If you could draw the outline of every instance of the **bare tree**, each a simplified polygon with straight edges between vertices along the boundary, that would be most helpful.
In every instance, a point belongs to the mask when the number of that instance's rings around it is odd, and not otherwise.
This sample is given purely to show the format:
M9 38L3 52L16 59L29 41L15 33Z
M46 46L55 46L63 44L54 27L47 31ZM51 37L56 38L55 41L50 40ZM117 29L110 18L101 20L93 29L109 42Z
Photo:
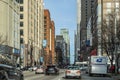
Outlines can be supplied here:
M106 15L106 17L107 18L103 19L102 34L102 44L103 42L102 46L108 57L111 63L112 66L113 64L114 56L115 54L114 55L115 50L116 42L115 38L116 40L115 31L115 15L111 13L111 14Z
M120 18L117 22L117 34L118 44L117 42L118 46L116 47L120 47ZM117 67L117 73L118 73L119 61L120 57L120 53L118 53L116 57L116 61L117 65L116 63Z
M117 37L119 40L120 42L120 18L117 22Z

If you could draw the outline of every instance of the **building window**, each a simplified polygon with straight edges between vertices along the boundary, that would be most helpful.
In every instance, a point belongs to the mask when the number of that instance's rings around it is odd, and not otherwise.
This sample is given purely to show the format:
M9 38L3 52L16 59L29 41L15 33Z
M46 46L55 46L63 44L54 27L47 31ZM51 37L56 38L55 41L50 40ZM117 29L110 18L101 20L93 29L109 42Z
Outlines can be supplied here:
M23 27L23 22L20 22L20 27Z
M16 0L17 3L19 3L19 0Z
M23 42L23 38L20 38L20 43L23 44L24 40Z
M48 23L46 22L48 21L44 21L44 24Z
M20 11L23 11L23 6L20 6Z
M47 26L47 24L44 24L45 29Z
M48 29L44 29L44 32L48 31L46 30Z
M45 17L44 15L44 19L47 19L46 15Z
M46 33L44 33L44 36L46 36Z
M48 38L44 37L45 40Z
M110 2L108 3L106 3L106 7L110 9L111 9L111 7L112 3Z
M20 0L20 4L23 4L23 0Z
M20 35L24 35L23 29L20 30Z
M20 14L20 19L23 19L23 14Z

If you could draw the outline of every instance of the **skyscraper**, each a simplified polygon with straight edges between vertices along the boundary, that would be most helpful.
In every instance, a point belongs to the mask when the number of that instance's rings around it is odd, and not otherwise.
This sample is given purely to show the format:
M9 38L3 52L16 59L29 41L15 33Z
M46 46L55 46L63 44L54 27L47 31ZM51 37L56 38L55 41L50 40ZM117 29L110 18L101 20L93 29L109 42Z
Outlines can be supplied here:
M0 53L4 53L10 55L11 55L11 60L12 58L13 62L17 62L17 61L20 56L20 41L19 37L20 39L19 33L20 35L19 30L19 3L15 0L0 0L0 17L1 15L0 22Z
M60 34L64 36L63 37L67 45L67 61L69 65L70 63L70 42L69 33L68 29L64 28L63 28L61 29L60 30Z
M77 4L82 6L81 7L80 9L79 7L77 8L81 10L80 11L78 10L80 12L81 11L81 14L77 14L80 15L77 17L81 16L80 19L81 17L80 22L80 29L78 28L80 31L80 50L79 48L77 49L81 51L79 52L80 54L81 61L87 60L88 55L89 55L88 49L88 45L87 42L88 44L87 35L87 26L89 22L90 18L91 20L90 24L91 22L91 28L96 27L96 23L95 25L96 21L96 17L97 9L96 11L97 4L97 0L81 0L81 3Z
M55 28L54 21L51 20L51 18L50 13L48 9L45 9L44 12L44 40L46 40L46 47L44 49L44 53L45 57L44 55L44 61L45 65L52 64L56 63L55 62Z
M29 65L33 66L34 65L39 64L40 60L40 56L42 52L42 43L44 36L44 20L43 22L44 18L43 5L43 0L20 0L20 37L21 49L23 53L20 54L22 54L21 56L23 57L21 57L23 61L22 61L24 66L29 66Z

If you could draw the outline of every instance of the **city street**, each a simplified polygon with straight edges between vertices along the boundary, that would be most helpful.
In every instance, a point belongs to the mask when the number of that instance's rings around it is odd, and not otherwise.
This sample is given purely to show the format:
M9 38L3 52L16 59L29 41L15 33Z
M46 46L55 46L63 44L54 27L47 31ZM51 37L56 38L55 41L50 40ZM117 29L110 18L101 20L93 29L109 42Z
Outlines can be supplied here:
M73 78L72 79L70 78L66 79L65 77L64 70L61 70L59 75L47 75L47 76L43 74L35 74L33 70L33 72L29 71L22 72L24 73L24 80L116 80L114 79L113 79L110 77L94 76L92 77L88 76L88 74L82 73L82 75L81 79L77 79Z

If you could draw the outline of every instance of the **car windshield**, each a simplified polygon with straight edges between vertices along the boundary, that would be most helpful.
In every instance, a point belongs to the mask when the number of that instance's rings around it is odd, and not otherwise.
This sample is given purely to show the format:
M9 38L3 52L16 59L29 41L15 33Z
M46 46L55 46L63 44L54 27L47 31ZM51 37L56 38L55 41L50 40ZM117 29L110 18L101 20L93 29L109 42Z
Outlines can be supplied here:
M70 70L79 70L79 67L77 66L71 66L67 68Z

